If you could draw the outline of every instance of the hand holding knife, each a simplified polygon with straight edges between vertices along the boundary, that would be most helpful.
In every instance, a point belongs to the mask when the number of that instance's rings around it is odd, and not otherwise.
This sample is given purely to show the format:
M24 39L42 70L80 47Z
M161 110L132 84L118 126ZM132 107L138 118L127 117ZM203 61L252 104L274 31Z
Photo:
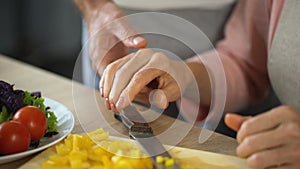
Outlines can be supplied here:
M145 120L142 116L136 109L134 106L130 105L125 108L118 114L115 114L115 117L119 120L129 129L129 133L130 137L137 141L148 155L152 157L151 158L153 162L157 169L180 169L180 168L174 161L174 165L171 167L167 167L163 164L159 164L156 159L156 157L160 156L170 158L172 158L168 152L154 135L152 129Z

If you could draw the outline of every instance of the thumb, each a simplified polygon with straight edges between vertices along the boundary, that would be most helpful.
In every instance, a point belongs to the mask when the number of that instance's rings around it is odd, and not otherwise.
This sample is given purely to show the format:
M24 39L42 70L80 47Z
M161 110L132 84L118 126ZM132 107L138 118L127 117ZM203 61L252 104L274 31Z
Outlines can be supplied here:
M243 123L244 122L252 117L248 116L244 116L238 115L237 114L227 113L225 117L225 122L228 127L236 131L238 131Z
M139 48L143 48L147 46L147 40L142 36L133 28L129 22L128 18L125 16L124 16L113 22L108 28L119 40L121 40L126 47Z
M134 36L133 36L123 40L124 41L122 41L125 46L135 48L145 48L147 45L147 40L142 36L138 34Z
M153 104L159 108L164 109L166 109L167 108L169 103L167 97L165 93L162 89L155 89L151 91L149 97L150 104Z

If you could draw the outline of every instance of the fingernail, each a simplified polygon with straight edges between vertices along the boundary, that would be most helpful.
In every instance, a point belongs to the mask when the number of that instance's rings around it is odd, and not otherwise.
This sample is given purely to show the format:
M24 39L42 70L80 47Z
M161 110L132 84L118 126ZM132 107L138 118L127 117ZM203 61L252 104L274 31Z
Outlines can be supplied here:
M104 97L103 87L100 87L100 93L101 97Z
M115 105L112 103L110 105L112 111L117 112L118 112Z
M133 40L133 44L135 45L138 45L145 40L145 39L139 36L137 38L136 36Z
M107 109L111 110L111 105L110 107L109 99L107 98L105 98L105 104L107 108Z

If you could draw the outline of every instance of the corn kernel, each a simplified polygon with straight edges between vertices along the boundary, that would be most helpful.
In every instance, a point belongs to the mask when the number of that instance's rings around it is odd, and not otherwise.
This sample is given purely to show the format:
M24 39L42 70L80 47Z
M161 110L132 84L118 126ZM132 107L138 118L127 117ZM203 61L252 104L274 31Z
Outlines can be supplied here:
M165 162L165 166L168 167L172 167L174 164L174 159L167 159Z
M71 151L69 155L70 158L75 159L86 160L88 157L87 151L82 150L80 151Z
M82 168L85 169L86 168L90 168L91 166L91 164L87 162L83 162L82 164Z
M42 164L43 169L52 169L55 164L56 163L50 160L46 160L48 161L44 161Z
M162 164L164 162L164 158L161 156L156 156L156 161L158 164Z
M64 144L60 144L56 146L56 150L57 154L63 156L68 154L71 150L71 148Z
M53 156L49 156L49 159L57 164L62 165L66 165L68 162L68 158L66 156L52 155Z
M118 161L118 163L113 167L116 169L133 169L130 163L126 160L122 160Z
M165 162L166 161L170 158L168 157L163 157Z
M78 150L82 148L82 140L83 140L81 135L75 134L73 136L73 141L72 150Z
M114 163L116 163L122 159L121 156L116 156L118 155L114 156L111 158L111 161Z
M89 168L91 169L101 169L105 168L101 165L95 165L91 167Z
M108 155L108 152L102 148L100 147L94 149L94 153L99 156L106 155Z
M82 160L78 159L71 159L70 162L71 168L74 169L81 169L82 167Z

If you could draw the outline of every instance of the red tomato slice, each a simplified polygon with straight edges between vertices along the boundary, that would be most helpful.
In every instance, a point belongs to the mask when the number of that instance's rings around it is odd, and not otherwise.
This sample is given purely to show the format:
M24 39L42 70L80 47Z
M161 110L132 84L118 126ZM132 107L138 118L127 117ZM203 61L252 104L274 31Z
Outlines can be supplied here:
M31 138L31 140L38 140L42 138L45 134L47 129L47 123L46 118L44 114L38 107L32 106L25 106L17 111L14 116L13 119L14 120L20 122L26 126L27 126L30 132Z
M27 127L21 123L16 121L6 121L0 125L0 154L4 154L4 155L16 153L26 151L28 148L30 144L30 133Z

